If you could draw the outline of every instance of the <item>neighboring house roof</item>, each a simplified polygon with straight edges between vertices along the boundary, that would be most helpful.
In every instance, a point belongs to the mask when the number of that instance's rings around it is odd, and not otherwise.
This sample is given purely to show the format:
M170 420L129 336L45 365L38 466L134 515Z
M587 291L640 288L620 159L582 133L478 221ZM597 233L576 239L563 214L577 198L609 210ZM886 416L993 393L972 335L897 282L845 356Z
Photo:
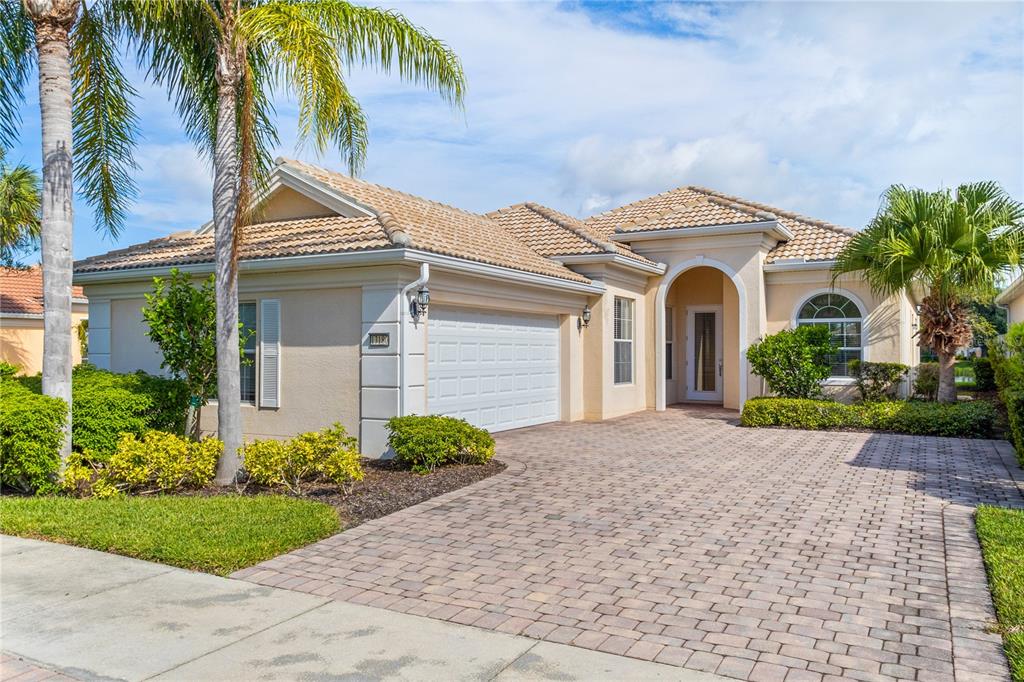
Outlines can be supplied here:
M1002 305L1006 305L1017 298L1024 290L1024 275L1016 278L1004 289L996 296L995 303Z
M642 264L654 266L654 262L634 252L625 245L612 242L604 235L580 220L550 208L531 202L524 202L486 214L542 256L551 257L610 253L620 255Z
M0 314L27 316L40 316L44 313L42 271L39 265L27 268L16 268L0 267ZM82 287L74 286L72 296L76 302L86 302Z
M801 259L809 261L833 260L856 231L773 207L701 187L684 186L628 204L594 216L585 220L586 224L610 237L614 234L627 235L632 232L739 224L776 221L792 233L794 238L780 243L769 252L766 262L790 259Z

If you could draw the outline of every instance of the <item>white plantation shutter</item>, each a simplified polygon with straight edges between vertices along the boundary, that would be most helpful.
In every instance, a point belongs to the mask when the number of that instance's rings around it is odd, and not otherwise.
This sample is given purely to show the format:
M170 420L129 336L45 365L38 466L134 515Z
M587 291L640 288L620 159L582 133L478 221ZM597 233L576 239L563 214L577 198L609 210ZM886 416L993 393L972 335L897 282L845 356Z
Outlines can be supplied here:
M259 403L261 407L280 407L280 301L276 299L262 299L260 303L260 331L259 336L260 362Z

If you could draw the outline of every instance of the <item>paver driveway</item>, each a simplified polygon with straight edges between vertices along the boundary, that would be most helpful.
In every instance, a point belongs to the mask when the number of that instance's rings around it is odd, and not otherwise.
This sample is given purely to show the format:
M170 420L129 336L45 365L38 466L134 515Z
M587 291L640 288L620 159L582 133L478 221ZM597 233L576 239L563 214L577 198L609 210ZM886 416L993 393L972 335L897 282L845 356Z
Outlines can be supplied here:
M1009 679L998 636L984 631L992 613L970 511L980 501L1022 507L1024 497L1014 478L1024 480L1007 443L873 434L741 429L735 425L735 413L693 408L644 413L601 423L555 424L500 434L497 455L511 464L509 472L375 521L239 573L236 577L365 604L748 679L766 680L873 679L960 680Z

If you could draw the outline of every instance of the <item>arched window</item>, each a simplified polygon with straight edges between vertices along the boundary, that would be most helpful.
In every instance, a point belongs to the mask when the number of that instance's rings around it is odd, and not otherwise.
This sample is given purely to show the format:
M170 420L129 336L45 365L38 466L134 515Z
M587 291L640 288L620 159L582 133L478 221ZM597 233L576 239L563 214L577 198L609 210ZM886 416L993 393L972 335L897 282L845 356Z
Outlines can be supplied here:
M850 360L862 358L862 312L856 303L849 298L840 294L830 292L818 294L810 298L800 307L796 321L798 325L827 325L831 332L833 340L839 348L838 352L829 358L832 367L831 376L836 377L849 377L848 364Z

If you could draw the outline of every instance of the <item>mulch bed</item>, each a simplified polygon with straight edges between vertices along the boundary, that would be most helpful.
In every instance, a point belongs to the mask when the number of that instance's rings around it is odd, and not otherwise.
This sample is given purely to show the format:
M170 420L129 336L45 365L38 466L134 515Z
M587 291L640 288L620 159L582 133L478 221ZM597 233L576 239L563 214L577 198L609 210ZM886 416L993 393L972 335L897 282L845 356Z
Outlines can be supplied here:
M301 497L330 505L336 509L344 528L352 528L366 521L384 516L443 494L456 490L504 471L507 465L495 459L483 465L450 465L439 468L428 474L417 474L400 466L396 461L363 458L364 479L345 487L329 484L310 484L302 488ZM240 492L246 495L275 494L291 494L283 489L248 485L238 490L233 487L210 487L194 493L204 495L236 494Z

